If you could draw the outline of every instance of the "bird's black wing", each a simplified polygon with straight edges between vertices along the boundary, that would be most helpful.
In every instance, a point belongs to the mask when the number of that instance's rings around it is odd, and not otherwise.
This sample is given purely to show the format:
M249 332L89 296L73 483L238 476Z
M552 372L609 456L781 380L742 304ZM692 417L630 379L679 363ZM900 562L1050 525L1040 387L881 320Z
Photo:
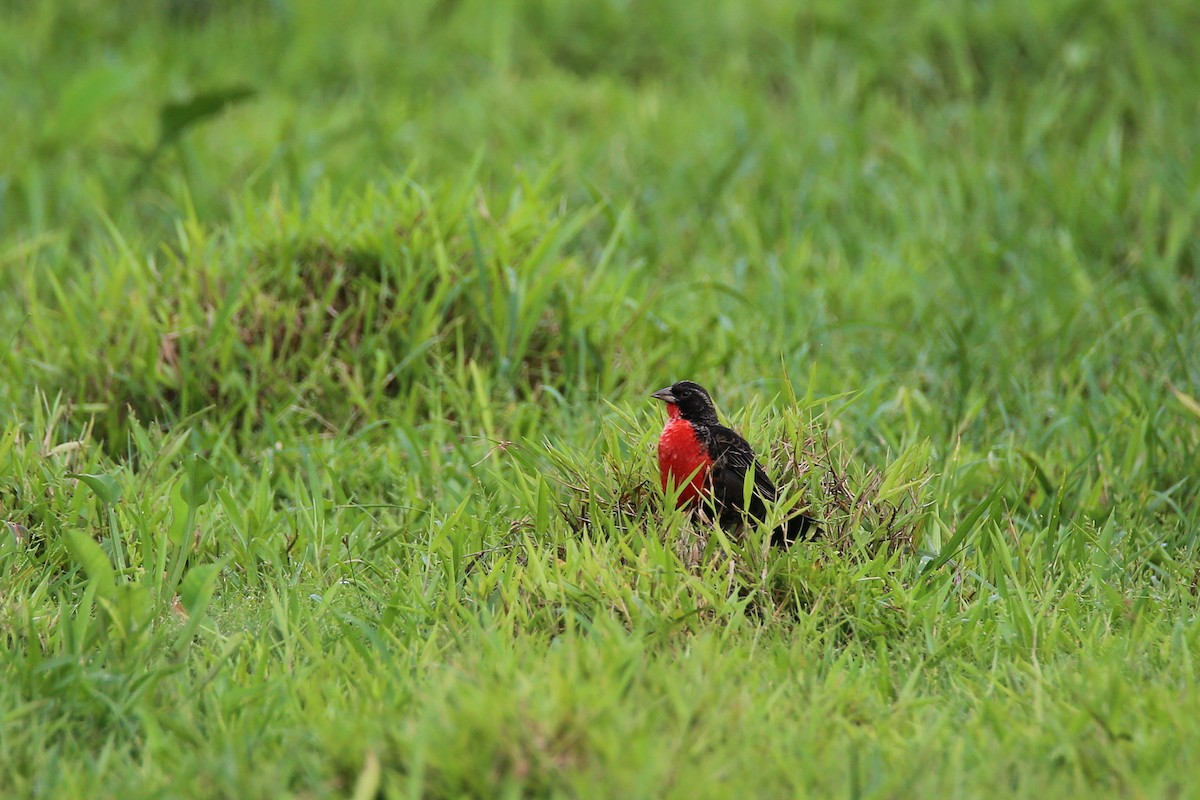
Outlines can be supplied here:
M746 440L734 431L724 426L717 425L708 427L708 449L713 461L709 476L713 498L721 514L723 523L730 521L727 516L737 520L728 512L746 512L760 520L764 518L766 512L765 503L774 502L777 497L776 487L756 459L753 450ZM753 484L749 508L744 508L746 475L753 470Z
M744 513L761 522L767 517L766 504L776 502L778 494L777 488L755 457L753 450L747 441L733 430L720 425L708 426L705 444L713 461L709 476L712 497L722 525L730 528L740 524ZM789 544L815 527L815 521L803 514L794 514L773 532L772 541L777 544ZM748 508L744 508L746 474L753 469L753 487Z

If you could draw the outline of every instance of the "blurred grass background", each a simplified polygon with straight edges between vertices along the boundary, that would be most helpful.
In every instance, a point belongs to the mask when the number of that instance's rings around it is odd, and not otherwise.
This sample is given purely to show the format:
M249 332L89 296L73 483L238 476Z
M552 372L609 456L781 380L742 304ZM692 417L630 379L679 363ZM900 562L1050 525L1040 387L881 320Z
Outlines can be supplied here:
M1200 403L1198 292L1200 10L1191 2L910 3L654 2L222 2L91 2L0 5L0 332L0 596L1 791L16 796L710 796L784 794L1011 796L1093 793L1138 797L1185 792L1195 749L1194 646ZM651 454L660 419L646 394L685 376L708 385L724 414L840 537L777 554L717 537L701 562L679 556L684 521L660 509Z

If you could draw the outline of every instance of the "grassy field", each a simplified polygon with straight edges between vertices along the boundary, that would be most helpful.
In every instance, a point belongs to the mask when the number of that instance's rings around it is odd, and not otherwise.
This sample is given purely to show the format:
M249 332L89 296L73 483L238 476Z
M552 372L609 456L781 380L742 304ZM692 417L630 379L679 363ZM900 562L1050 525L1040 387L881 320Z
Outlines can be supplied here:
M0 795L7 797L1194 797L1199 758L1200 410L1200 9L1193 0L999 3L739 0L569 3L468 0L340 5L311 0L16 1L0 11L0 634ZM663 413L646 395L681 377L701 381L796 501L825 522L824 539L767 553L764 532L708 535L662 503L652 456Z

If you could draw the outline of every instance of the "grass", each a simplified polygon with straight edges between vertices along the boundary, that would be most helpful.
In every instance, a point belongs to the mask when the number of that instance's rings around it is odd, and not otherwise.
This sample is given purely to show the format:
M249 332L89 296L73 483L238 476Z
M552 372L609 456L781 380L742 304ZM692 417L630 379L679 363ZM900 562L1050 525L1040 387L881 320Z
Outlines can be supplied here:
M347 15L319 2L13 3L0 10L0 153L0 510L0 792L6 796L259 797L1188 796L1196 757L1200 458L1200 176L1194 3L921 4L717 2L702 16L680 2L562 4L503 2L364 3ZM784 552L766 552L761 530L740 539L690 528L657 492L652 452L662 414L645 395L684 376L709 385L724 416L753 441L789 496L825 521L827 537Z

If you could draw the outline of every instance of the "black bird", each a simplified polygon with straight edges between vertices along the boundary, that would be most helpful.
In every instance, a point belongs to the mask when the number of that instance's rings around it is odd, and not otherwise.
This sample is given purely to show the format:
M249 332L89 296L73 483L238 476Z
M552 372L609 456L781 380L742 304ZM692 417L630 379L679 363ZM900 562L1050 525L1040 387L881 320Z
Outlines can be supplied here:
M669 416L658 442L658 459L661 481L665 490L670 484L679 488L678 507L696 509L700 500L711 503L722 526L732 529L745 522L747 516L761 523L767 516L767 504L777 502L779 492L755 457L753 450L746 440L733 430L720 424L710 394L694 381L684 380L655 392L651 396L666 403ZM771 544L788 545L815 526L815 521L803 514L794 514L772 532ZM746 474L753 469L753 485L748 506L744 508Z

